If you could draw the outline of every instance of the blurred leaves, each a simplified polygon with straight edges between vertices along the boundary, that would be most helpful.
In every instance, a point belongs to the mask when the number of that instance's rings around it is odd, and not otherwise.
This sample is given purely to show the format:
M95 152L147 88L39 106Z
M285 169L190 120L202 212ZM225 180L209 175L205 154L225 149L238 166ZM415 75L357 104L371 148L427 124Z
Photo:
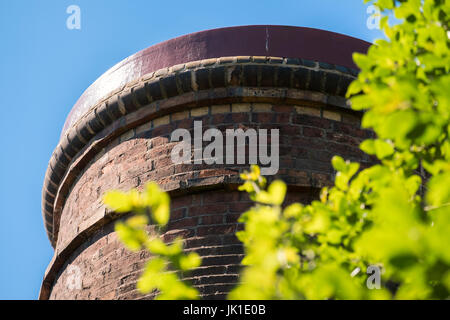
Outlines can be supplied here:
M110 191L105 194L103 200L108 207L118 213L132 213L131 217L123 221L116 223L115 229L119 238L128 249L137 252L145 249L150 253L151 257L137 283L138 290L142 293L149 293L154 291L158 294L156 299L198 299L198 291L185 282L181 281L178 274L197 268L202 263L198 254L194 252L183 254L183 242L182 238L177 238L170 244L164 243L158 234L150 236L146 226L151 223L162 228L166 226L170 217L170 197L155 183L150 181L142 193L134 189L128 192Z
M336 156L331 161L336 172L334 187L322 189L320 201L313 201L310 205L292 204L283 210L281 206L286 190L279 181L273 182L267 189L261 184L257 168L241 176L245 181L241 189L247 191L257 204L241 216L246 228L238 234L246 250L243 283L230 293L232 298L245 299L439 299L450 298L450 250L446 247L450 240L450 106L450 48L448 24L450 17L450 1L440 0L377 0L371 2L379 7L384 16L381 23L389 40L378 40L366 54L354 53L354 62L362 69L357 79L350 85L347 93L353 109L364 111L362 126L376 132L376 138L363 141L360 147L364 152L377 158L380 163L363 170L356 164ZM364 272L372 265L378 265L383 271L380 290L369 290L366 284L367 276ZM393 16L397 19L393 24L390 20Z

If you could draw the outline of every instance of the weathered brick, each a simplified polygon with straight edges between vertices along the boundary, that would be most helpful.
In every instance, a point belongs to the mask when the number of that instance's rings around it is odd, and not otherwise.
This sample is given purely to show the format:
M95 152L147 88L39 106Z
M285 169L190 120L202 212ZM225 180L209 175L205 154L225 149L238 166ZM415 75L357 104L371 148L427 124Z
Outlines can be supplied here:
M224 220L224 217L221 215L213 215L211 216L202 216L200 222L201 225L207 225L222 224Z
M186 218L182 219L175 221L169 223L169 228L174 229L179 229L183 228L194 227L198 225L198 219L196 218Z
M126 132L120 136L120 142L123 142L128 140L134 137L135 136L135 132L133 128L132 130L130 130Z
M229 113L230 111L230 105L214 105L212 106L211 107L211 114L216 114Z
M209 113L209 107L203 107L199 108L191 109L190 114L191 112L191 117L197 117L201 116L206 115Z
M168 115L166 116L165 116L158 118L154 120L153 121L153 127L155 127L155 128L162 125L166 125L166 124L170 123L170 116Z
M321 110L318 108L302 106L295 106L296 113L299 114L305 114L309 115L316 116L320 117Z
M209 80L210 70L208 69L198 69L200 70L196 70L195 73L196 82L198 86L198 90L203 90L208 89L210 88L210 84Z
M272 110L272 105L270 104L266 104L256 103L252 105L252 111L255 112L271 112Z
M207 205L191 207L189 210L189 215L192 216L205 215L219 213L225 213L228 208L226 205L222 204L210 204L212 205Z
M324 135L324 131L320 129L311 127L303 127L303 135L307 137L321 137Z
M185 111L179 112L171 114L171 119L172 121L176 121L189 118L189 111L187 110Z
M239 104L232 104L232 111L233 113L242 112L250 112L251 110L251 104L249 103L241 103Z
M336 121L340 121L341 119L341 114L338 112L333 111L329 110L323 110L323 117L328 119Z
M310 77L311 72L310 70L306 68L301 67L299 68L294 70L293 75L293 87L299 89L307 89Z
M151 124L152 126L151 122L146 122L148 123L145 123L136 128L136 135L138 135L144 132L146 132L150 130L151 130Z

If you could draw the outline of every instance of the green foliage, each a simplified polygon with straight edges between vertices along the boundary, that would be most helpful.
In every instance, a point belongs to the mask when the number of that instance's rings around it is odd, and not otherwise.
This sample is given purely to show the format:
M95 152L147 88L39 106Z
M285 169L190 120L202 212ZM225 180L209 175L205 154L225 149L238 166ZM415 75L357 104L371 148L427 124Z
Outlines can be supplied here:
M347 93L355 110L364 110L363 126L374 130L378 138L364 141L360 146L362 150L380 160L379 164L358 172L359 165L334 156L332 163L336 171L335 186L321 191L321 199L306 206L295 204L282 210L280 198L274 199L257 177L258 170L254 168L251 173L243 176L246 181L243 187L258 204L242 216L241 221L245 223L245 230L238 234L246 249L245 267L242 282L231 294L231 298L294 299L361 299L384 298L409 299L442 299L450 297L450 251L447 247L450 242L450 106L450 54L449 29L450 1L440 0L374 1L386 16L381 22L389 40L378 40L369 50L368 55L354 54L354 60L361 69L357 80L352 83ZM366 286L366 270L370 264L382 267L382 289L370 291ZM391 12L402 22L390 25L387 16ZM427 182L419 174L424 168L430 178ZM420 190L422 184L426 184L425 191ZM277 181L277 189L284 190Z
M198 291L185 282L181 281L177 273L187 271L197 267L202 263L200 257L195 253L183 254L183 242L181 238L175 239L172 244L166 244L160 238L159 234L150 236L146 228L149 223L153 223L161 228L165 227L169 221L170 211L170 199L167 193L163 192L156 183L150 182L142 193L134 189L129 192L111 191L105 194L103 201L111 209L119 213L134 212L132 216L125 221L116 223L115 229L120 239L128 249L136 252L145 249L152 255L137 283L137 287L141 293L147 293L157 290L159 294L156 299L198 299Z
M251 171L240 175L245 182L239 189L248 192L255 205L240 217L245 229L236 234L245 247L244 268L240 283L229 295L233 299L450 299L450 166L450 42L449 38L450 0L375 0L374 4L380 8L384 16L381 23L388 40L377 40L366 55L354 54L354 60L362 72L350 86L347 94L354 110L365 110L362 125L375 131L377 138L364 141L360 146L363 151L378 158L380 163L361 171L359 165L335 156L331 162L336 172L335 186L321 190L320 201L313 201L309 206L296 203L282 208L287 186L277 179L268 185L257 166L252 166ZM118 223L116 229L122 241L133 251L144 247L154 255L137 285L144 292L160 289L162 298L192 298L197 296L197 291L179 280L175 273L169 272L166 266L170 263L177 270L187 270L200 265L200 258L193 254L186 256L182 253L181 239L168 246L157 238L149 238L144 226L151 221L163 227L169 219L169 198L152 183L143 194L133 191L129 193L111 192L104 199L117 212L136 212L135 216L123 223ZM383 270L380 290L371 290L366 286L368 268L371 264L379 266ZM389 13L394 13L397 23L389 22Z
M338 299L383 298L390 296L387 290L373 291L363 289L365 278L363 273L351 278L350 273L357 268L364 270L368 264L359 258L352 248L355 240L367 225L364 213L368 211L361 208L359 198L363 184L359 179L352 179L359 168L358 164L345 162L341 157L335 157L332 164L338 171L335 187L331 190L323 189L322 194L322 201L316 201L307 207L297 202L283 209L281 205L286 193L285 184L279 181L272 182L265 192L265 179L258 177L259 169L252 165L252 172L241 175L246 181L241 189L246 190L257 203L240 217L240 222L245 223L245 229L237 233L238 238L243 242L246 254L243 263L245 267L241 278L242 283L230 293L230 299L318 299L333 298ZM273 194L268 190L279 190L275 196L261 198L258 194Z

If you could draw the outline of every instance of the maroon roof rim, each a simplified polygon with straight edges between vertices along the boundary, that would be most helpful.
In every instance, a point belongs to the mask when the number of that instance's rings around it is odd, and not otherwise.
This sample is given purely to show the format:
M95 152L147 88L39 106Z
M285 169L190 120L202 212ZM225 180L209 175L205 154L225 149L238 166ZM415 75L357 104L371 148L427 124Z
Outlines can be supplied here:
M127 57L109 69L88 87L80 97L71 110L62 129L62 135L92 106L109 93L127 83L156 70L187 62L213 58L232 56L271 56L287 58L299 58L324 62L351 68L356 68L352 59L352 52L366 52L371 44L363 40L337 33L313 28L278 25L249 25L219 28L201 31L180 36L151 46Z

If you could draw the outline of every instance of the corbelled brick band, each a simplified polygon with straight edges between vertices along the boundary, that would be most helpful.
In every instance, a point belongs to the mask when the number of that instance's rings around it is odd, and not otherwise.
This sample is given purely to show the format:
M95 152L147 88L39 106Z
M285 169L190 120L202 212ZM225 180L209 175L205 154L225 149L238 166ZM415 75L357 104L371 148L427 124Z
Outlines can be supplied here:
M280 129L280 170L276 176L289 184L288 201L306 202L316 198L319 188L331 183L333 175L330 159L335 153L367 165L371 160L358 149L359 143L372 134L359 128L360 115L349 108L344 97L347 87L358 72L354 69L321 61L306 60L300 57L243 56L219 57L196 61L192 61L150 72L130 81L104 96L76 117L72 115L50 160L43 188L43 212L46 229L51 242L55 249L55 254L45 274L40 294L40 299L121 299L140 298L135 289L135 283L148 256L145 252L130 253L120 244L113 229L115 220L124 218L106 209L100 201L104 192L111 189L141 188L149 181L156 181L171 194L173 201L170 223L163 236L168 242L179 234L185 238L187 250L196 250L203 258L203 266L189 275L205 298L223 298L237 279L242 250L234 234L240 227L236 217L251 205L246 195L236 191L240 174L249 165L223 164L173 164L170 155L175 144L170 141L170 135L176 128L184 128L193 132L193 121L202 121L203 129L216 128L223 132L229 128ZM69 290L66 283L72 275L70 265L76 265L82 279L82 288Z

